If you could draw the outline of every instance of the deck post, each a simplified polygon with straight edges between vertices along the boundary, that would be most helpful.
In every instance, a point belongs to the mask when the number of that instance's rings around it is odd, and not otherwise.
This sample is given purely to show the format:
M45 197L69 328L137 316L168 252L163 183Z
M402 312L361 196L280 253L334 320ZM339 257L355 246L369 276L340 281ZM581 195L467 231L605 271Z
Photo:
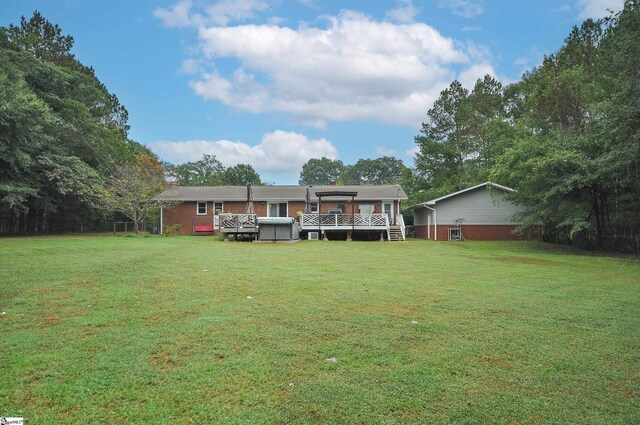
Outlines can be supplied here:
M321 240L322 240L323 234L322 236L321 225L321 201L322 197L320 196L318 196L318 239Z
M352 233L354 232L355 228L355 212L354 214L355 203L354 199L355 197L356 196L352 195L351 204L351 208L352 218L351 216L352 227L351 232L349 232L347 241L351 241L352 239Z

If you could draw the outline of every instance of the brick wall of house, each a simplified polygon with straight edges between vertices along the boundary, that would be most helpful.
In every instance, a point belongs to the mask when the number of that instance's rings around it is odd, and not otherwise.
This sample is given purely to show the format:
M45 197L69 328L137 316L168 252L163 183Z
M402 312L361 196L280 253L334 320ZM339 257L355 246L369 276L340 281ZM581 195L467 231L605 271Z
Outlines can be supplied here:
M207 201L207 215L197 215L197 202L186 202L163 208L163 231L169 226L176 224L181 224L178 234L188 235L193 234L193 225L213 225L214 202ZM340 204L344 205L345 214L351 214L351 201L323 201L321 204L321 213L327 213L332 210L338 209ZM246 212L246 201L228 201L223 203L223 208L225 213L242 214ZM288 204L288 216L296 218L298 211L304 211L305 201L290 201ZM254 208L255 214L260 217L264 217L268 215L268 203L265 201L254 201ZM382 203L379 201L374 202L375 213L382 213ZM354 211L357 215L359 211L359 203L355 202ZM397 215L398 202L394 200L394 210Z
M212 225L213 221L213 202L207 202L207 215L197 215L197 206L196 202L190 202L186 203L181 203L168 207L164 207L162 211L163 231L164 233L168 227L179 223L181 226L177 233L187 235L192 234L194 225Z
M415 233L416 238L424 239L428 239L428 226L426 225L414 225Z
M514 225L462 225L463 233L465 240L529 240L533 240L537 239L537 233L534 231L521 234L512 233L516 226ZM438 225L438 240L448 241L448 228L453 227L449 225ZM428 238L428 226L425 225L415 226L416 238ZM435 230L433 225L431 225L431 239L435 239Z

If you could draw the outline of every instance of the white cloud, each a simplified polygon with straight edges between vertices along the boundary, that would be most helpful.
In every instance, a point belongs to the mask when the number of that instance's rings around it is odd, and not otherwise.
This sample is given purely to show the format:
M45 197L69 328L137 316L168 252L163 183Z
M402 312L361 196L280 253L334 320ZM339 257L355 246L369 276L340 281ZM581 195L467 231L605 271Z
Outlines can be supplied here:
M204 72L204 71L200 64L198 60L191 58L183 61L179 70L181 74L189 75L193 75L198 74Z
M333 159L337 159L337 150L331 142L323 138L319 139L310 139L302 134L278 130L273 132L264 134L260 143L252 147L245 142L222 140L215 141L201 140L191 140L178 142L166 141L157 141L149 144L150 149L164 159L176 163L201 160L203 154L215 155L227 167L242 163L251 165L260 173L298 173L304 163L313 158L327 157Z
M268 9L268 4L261 0L222 0L214 4L206 7L208 22L220 25L226 25L232 21L241 21L250 18L254 16L254 11L263 11Z
M191 0L180 0L169 8L158 8L154 10L153 15L163 21L165 26L172 27L186 27L194 25L193 17L191 13L192 4Z
M476 72L481 69L493 71L494 58L488 48L470 43L461 43L444 36L431 26L420 22L402 23L375 20L364 14L345 10L334 16L324 16L319 25L303 24L296 28L281 26L280 20L263 17L268 24L230 25L234 21L246 19L267 8L266 0L222 0L208 7L190 0L180 0L175 5L153 12L168 26L197 26L199 42L182 65L181 72L193 76L189 85L194 92L205 99L219 102L239 111L254 113L285 113L297 122L317 128L326 128L328 122L367 120L414 127L422 121L425 113L443 90L456 77L469 79L483 77ZM388 13L388 17L397 21L411 21L418 11L411 0L397 0L397 7ZM483 4L468 0L445 0L441 3L460 13L481 13Z
M450 9L454 14L465 18L470 18L474 17L483 13L485 9L482 0L439 0L438 6Z
M200 27L206 25L218 25L225 26L232 22L241 21L254 17L255 12L264 11L268 9L268 4L262 0L221 0L215 3L206 6L202 12L197 12L193 3L191 0L180 0L169 8L158 8L154 10L153 15L163 21L164 25L170 27Z
M268 25L210 26L199 30L201 58L207 61L215 71L202 73L189 84L195 92L206 99L219 101L236 109L255 113L270 112L283 112L291 114L300 122L322 128L329 121L376 120L394 124L415 126L441 91L456 75L452 68L471 61L463 47L424 23L400 24L375 21L365 15L346 11L335 17L329 17L327 28L301 26L296 29ZM234 71L224 73L225 60L240 63Z
M412 23L419 12L419 9L413 5L413 0L397 0L397 7L386 12L386 17L397 22L404 23Z
M591 18L598 19L608 15L607 9L611 10L615 12L619 11L623 8L624 0L577 0L577 6L579 10L579 17L583 19Z
M382 157L387 156L395 156L396 152L397 151L391 148L380 146L376 146L375 145L374 150L378 156Z

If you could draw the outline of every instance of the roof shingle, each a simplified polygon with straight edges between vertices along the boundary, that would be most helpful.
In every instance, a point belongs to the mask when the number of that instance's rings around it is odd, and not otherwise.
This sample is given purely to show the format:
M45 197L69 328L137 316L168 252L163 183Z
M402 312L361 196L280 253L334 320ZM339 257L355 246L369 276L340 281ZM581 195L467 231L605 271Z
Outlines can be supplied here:
M329 191L338 191L357 192L355 199L359 201L388 199L389 200L404 200L409 199L400 185L360 185L340 186L330 185L308 186L252 186L253 196L253 201L304 201L308 187L312 202L317 200L316 192ZM197 186L192 187L182 186L175 186L155 196L153 200L162 201L247 201L247 186ZM350 200L350 197L334 197L333 200Z

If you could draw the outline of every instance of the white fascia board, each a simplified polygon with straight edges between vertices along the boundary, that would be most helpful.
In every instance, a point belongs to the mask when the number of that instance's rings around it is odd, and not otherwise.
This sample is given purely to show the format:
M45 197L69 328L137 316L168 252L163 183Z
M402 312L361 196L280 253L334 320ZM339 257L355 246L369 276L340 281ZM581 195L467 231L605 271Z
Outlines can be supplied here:
M425 205L434 206L437 202L471 191L483 187L491 186L505 191L512 192L516 192L516 190L505 186L490 182L485 182L450 194L431 200L425 202L419 205L427 206Z

